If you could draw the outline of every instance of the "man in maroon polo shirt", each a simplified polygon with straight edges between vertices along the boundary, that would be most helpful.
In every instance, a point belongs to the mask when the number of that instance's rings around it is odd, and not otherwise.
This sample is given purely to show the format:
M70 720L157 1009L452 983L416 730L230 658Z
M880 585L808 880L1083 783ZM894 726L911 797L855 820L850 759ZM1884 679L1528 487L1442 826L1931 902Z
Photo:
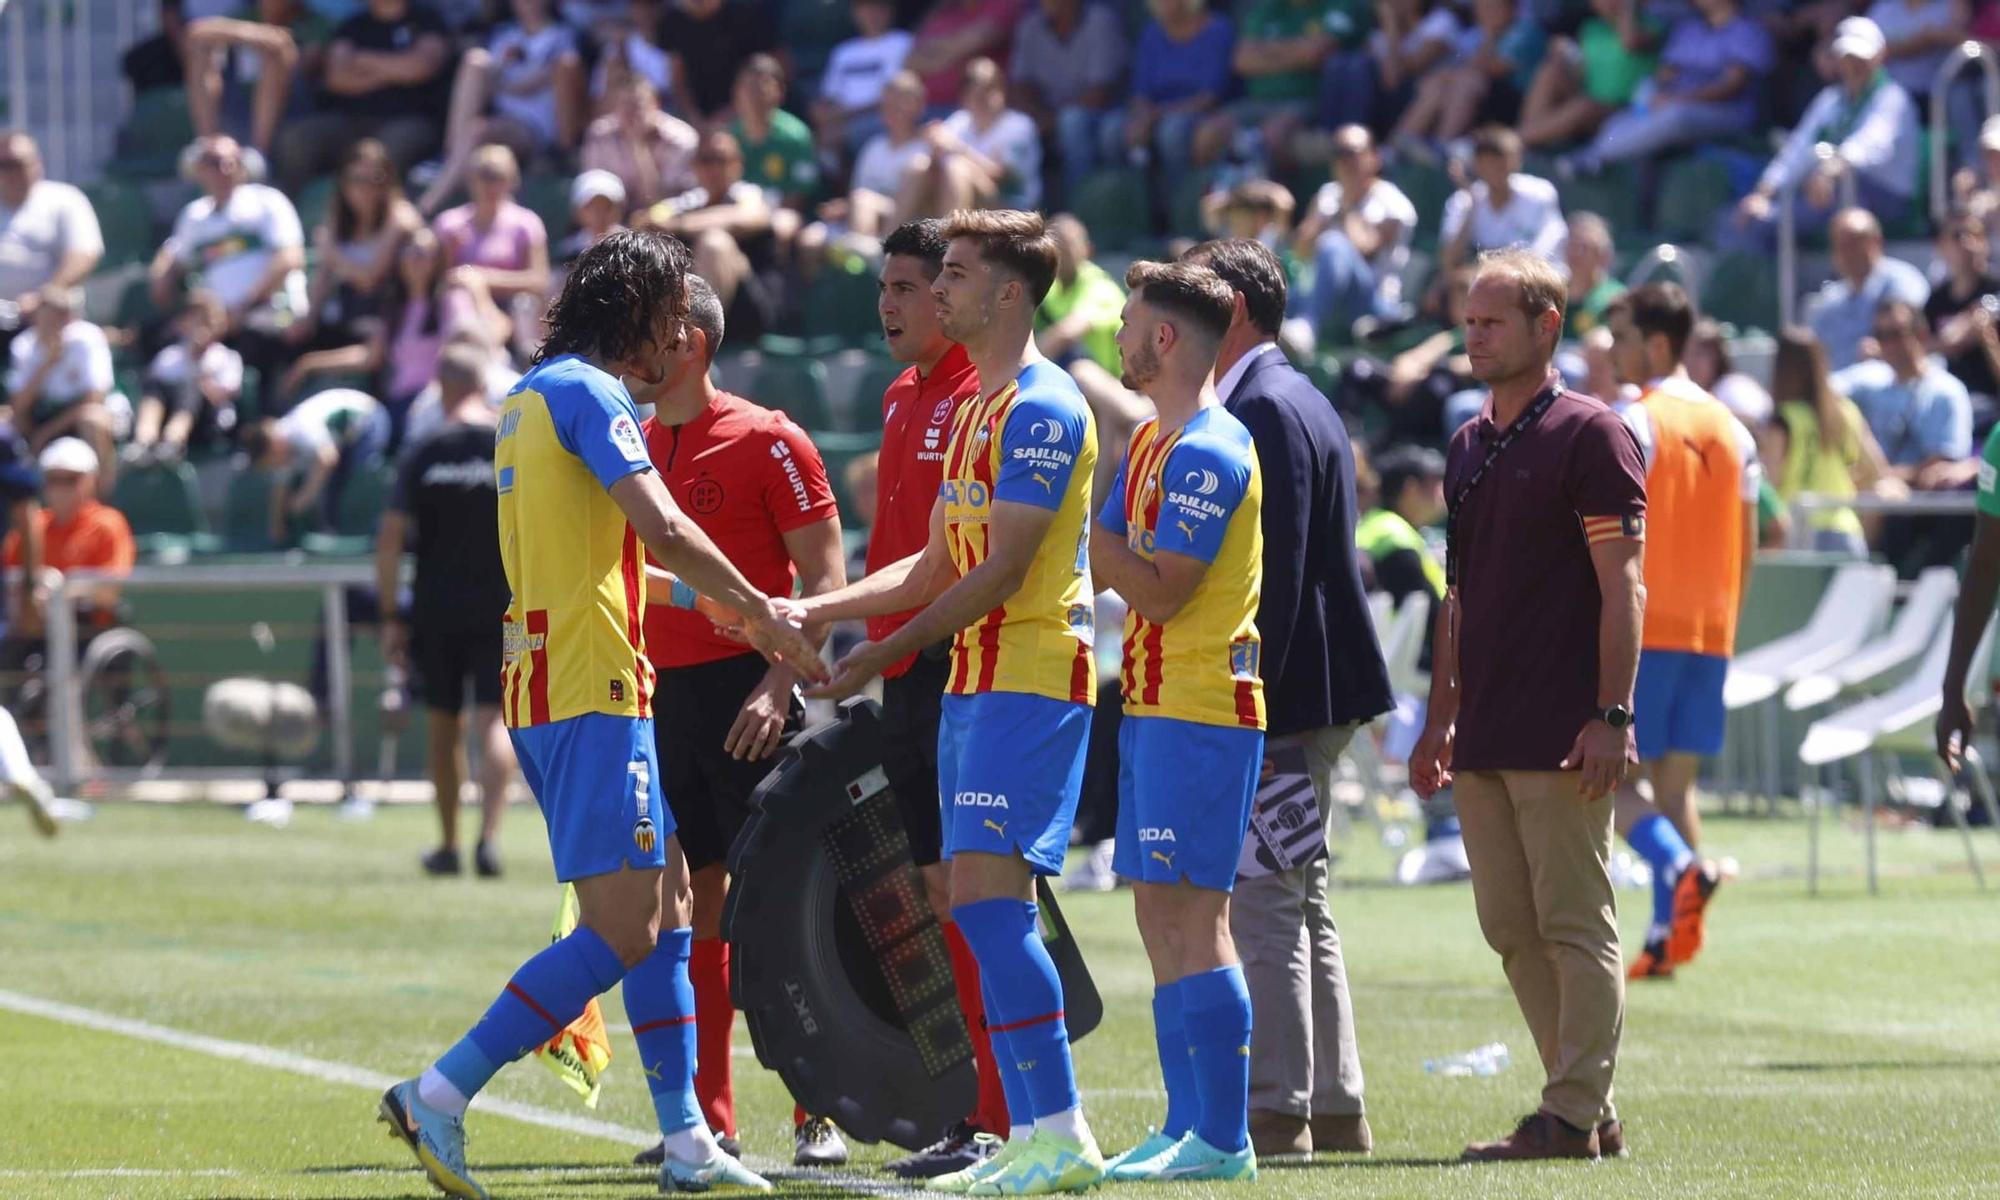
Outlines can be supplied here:
M1567 392L1549 365L1563 326L1566 286L1560 275L1532 253L1504 251L1483 255L1466 305L1466 351L1474 373L1491 391L1484 413L1454 435L1447 458L1448 590L1437 621L1428 723L1409 764L1412 784L1422 796L1453 783L1483 935L1500 957L1547 1074L1539 1108L1504 1139L1467 1146L1469 1161L1596 1157L1625 1149L1610 1095L1623 1017L1624 983L1609 862L1615 791L1636 756L1630 710L1638 658L1643 607L1644 467L1639 445L1625 423L1597 400Z
M903 224L884 241L877 307L887 346L895 360L911 364L885 391L883 443L878 462L876 527L870 533L865 569L871 576L921 552L929 539L932 512L942 484L945 446L957 406L979 397L978 375L963 347L943 335L931 289L948 245L942 220L922 219ZM884 769L901 812L914 860L924 877L927 896L944 930L962 1010L972 1037L980 1090L977 1110L931 1146L888 1165L903 1178L928 1178L961 1170L992 1155L1009 1126L1008 1110L984 1026L984 1012L977 966L950 912L948 867L941 862L941 822L937 752L941 702L950 663L948 639L884 670L882 709ZM908 612L868 619L867 639L879 643L914 615Z

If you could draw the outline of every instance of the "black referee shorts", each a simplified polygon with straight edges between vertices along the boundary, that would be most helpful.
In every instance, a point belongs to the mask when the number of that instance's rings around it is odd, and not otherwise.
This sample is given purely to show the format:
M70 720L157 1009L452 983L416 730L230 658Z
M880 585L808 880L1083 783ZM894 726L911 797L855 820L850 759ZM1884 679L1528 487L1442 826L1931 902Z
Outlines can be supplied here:
M463 710L468 679L476 706L497 706L501 703L502 627L498 621L476 631L419 620L411 625L410 659L416 675L417 698L428 711L456 714Z
M941 811L938 784L938 741L942 694L950 673L950 642L940 642L919 653L907 674L883 681L882 723L884 740L882 765L896 801L916 865L921 867L939 863L941 856Z
M716 661L658 671L654 700L654 733L663 793L673 815L684 856L691 871L726 862L729 851L751 813L750 796L776 763L776 753L756 761L733 759L724 745L744 702L766 673L767 664L758 654L748 653ZM802 725L803 707L795 694L785 729L788 738Z

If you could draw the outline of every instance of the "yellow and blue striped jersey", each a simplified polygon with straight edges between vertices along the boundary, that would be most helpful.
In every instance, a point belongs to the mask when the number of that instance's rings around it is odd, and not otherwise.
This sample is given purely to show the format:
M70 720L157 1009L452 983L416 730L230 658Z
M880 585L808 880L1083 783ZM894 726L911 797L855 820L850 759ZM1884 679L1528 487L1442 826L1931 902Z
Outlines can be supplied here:
M1087 404L1066 371L1044 360L1030 364L1013 380L984 397L961 404L949 439L941 488L947 544L954 567L961 577L988 557L992 504L997 500L1029 504L1056 512L1022 586L1010 599L955 635L948 693L1017 692L1082 703L1095 703L1093 591L1089 577L1087 532L1092 475L1097 455L1095 430Z
M1139 425L1099 520L1149 563L1162 551L1195 557L1209 565L1190 599L1168 622L1154 623L1128 610L1124 637L1122 691L1125 716L1164 716L1197 723L1263 729L1266 721L1256 618L1262 583L1261 475L1254 444L1245 426L1222 407L1203 408L1178 430L1162 432L1156 417Z
M514 729L541 725L589 713L649 717L654 674L644 651L644 549L608 490L614 482L651 467L631 397L619 379L575 356L561 356L533 367L504 400L498 427L495 456L502 560L512 596L504 621L503 718Z

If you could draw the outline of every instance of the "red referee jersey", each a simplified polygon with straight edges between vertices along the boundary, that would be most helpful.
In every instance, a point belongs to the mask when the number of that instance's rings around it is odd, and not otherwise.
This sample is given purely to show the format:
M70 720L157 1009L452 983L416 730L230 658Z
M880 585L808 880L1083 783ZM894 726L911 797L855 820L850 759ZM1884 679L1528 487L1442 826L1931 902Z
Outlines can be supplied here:
M642 426L649 456L676 503L707 534L750 583L767 594L790 596L795 575L782 535L836 515L836 503L821 456L802 429L783 414L723 391L707 409L683 426L668 426L651 417ZM662 603L649 603L644 621L647 657L659 668L685 667L744 654L745 646L716 634L707 617Z
M979 380L965 349L955 343L926 378L913 366L894 380L884 394L884 431L878 466L876 527L871 530L865 565L869 574L922 550L928 539L930 515L942 484L945 452L953 417L961 403L978 398ZM868 639L880 642L913 617L914 610L867 620ZM913 658L906 657L883 672L885 677L898 677L908 671Z

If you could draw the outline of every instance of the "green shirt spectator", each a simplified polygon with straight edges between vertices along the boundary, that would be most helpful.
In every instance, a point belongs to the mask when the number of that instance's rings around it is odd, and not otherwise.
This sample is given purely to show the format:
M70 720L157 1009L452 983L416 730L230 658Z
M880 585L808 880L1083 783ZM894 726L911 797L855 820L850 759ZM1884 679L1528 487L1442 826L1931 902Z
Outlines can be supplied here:
M810 129L801 118L783 109L772 112L766 136L760 140L752 137L743 120L733 122L730 129L741 145L744 159L744 178L765 190L774 207L788 200L810 200L816 196L819 185L819 173Z
M1351 0L1255 0L1241 18L1238 34L1240 51L1243 43L1289 42L1319 33L1329 40L1328 50L1361 46L1372 26L1372 5ZM1313 100L1318 96L1320 71L1317 61L1301 69L1245 76L1244 95L1250 100L1269 101Z
M1639 85L1652 75L1657 64L1657 54L1652 51L1635 52L1625 45L1615 25L1599 17L1592 17L1584 22L1578 33L1578 42L1583 90L1591 99L1608 108L1621 108L1630 103ZM1639 24L1650 32L1658 33L1658 23L1641 16Z
M1980 513L1993 517L2000 517L2000 426L1996 426L1985 441L1981 459L1977 469L1976 507Z
M1069 338L1056 340L1053 347L1058 362L1065 358L1063 340L1076 355L1089 358L1117 377L1121 372L1120 357L1115 338L1121 323L1126 296L1123 287L1097 264L1085 258L1078 262L1074 275L1066 280L1059 274L1036 314L1038 331L1061 328ZM1052 344L1044 341L1045 350Z
M1586 295L1572 303L1566 318L1566 338L1579 339L1603 324L1603 315L1606 308L1628 290L1617 278L1607 276L1599 281Z

